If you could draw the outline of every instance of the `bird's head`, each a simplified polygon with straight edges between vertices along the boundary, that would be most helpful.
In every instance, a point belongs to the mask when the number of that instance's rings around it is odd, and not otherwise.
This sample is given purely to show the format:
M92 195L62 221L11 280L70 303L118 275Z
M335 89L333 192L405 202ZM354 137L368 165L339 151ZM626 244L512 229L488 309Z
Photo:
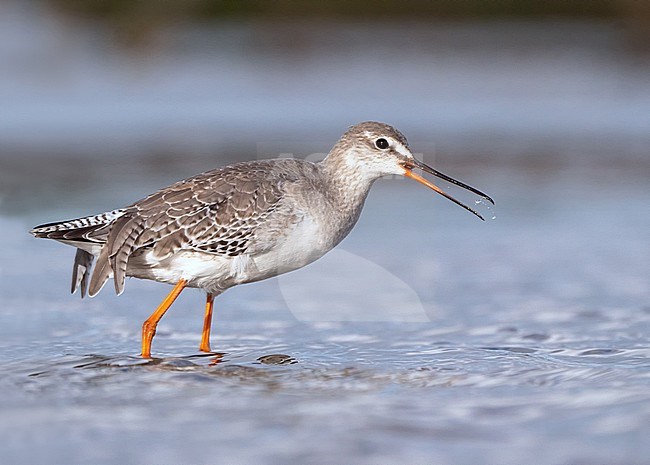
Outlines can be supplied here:
M406 139L398 130L384 123L374 122L364 122L350 127L332 150L327 158L334 158L340 169L373 180L386 175L402 175L415 180L440 194L469 211L481 219L484 218L471 208L452 197L437 186L413 171L416 168L474 193L493 204L495 203L489 196L478 190L438 171L418 160L413 156Z

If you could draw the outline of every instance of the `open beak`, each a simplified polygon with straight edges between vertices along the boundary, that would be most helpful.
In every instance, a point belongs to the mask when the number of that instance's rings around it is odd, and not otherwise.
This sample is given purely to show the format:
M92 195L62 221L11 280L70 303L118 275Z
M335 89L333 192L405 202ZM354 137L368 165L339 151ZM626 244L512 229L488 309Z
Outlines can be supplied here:
M472 213L482 220L485 220L481 215L471 208L457 200L426 179L416 174L412 171L415 167L419 168L423 171L429 173L446 181L470 191L478 195L493 204L494 203L493 199L486 194L470 186L441 173L422 162L413 158L402 163L402 166L406 169L404 175L417 181L433 190L460 206Z

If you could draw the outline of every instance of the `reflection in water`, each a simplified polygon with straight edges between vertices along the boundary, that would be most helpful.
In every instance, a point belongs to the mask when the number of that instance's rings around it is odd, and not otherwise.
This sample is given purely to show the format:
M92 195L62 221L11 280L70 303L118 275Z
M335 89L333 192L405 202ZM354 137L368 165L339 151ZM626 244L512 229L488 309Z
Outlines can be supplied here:
M337 463L351 457L360 437L392 462L404 457L404 450L384 448L387 434L392 444L407 443L425 456L459 442L463 443L462 463L479 463L486 452L495 461L503 457L501 449L489 445L506 437L520 445L510 450L541 457L526 463L561 463L544 445L546 441L560 442L553 450L559 459L583 450L579 456L589 458L594 450L614 461L629 452L618 444L648 428L643 419L648 400L647 381L650 349L632 340L618 342L615 350L607 346L611 341L601 339L601 345L567 339L566 329L559 332L549 325L545 340L515 326L493 327L477 324L475 337L462 328L396 324L328 324L312 326L297 323L276 326L281 330L267 337L223 339L220 345L234 348L227 353L169 356L151 359L124 355L59 355L28 357L4 365L0 388L5 392L0 433L8 434L6 426L20 424L20 409L14 411L12 405L28 405L39 422L39 437L46 440L58 459L68 456L57 446L63 438L77 435L75 423L123 441L147 444L114 452L121 463L135 455L139 463L168 441L182 441L184 450L195 450L197 462L206 462L214 454L247 458L246 462L263 463L276 434L298 438L289 442L290 453L316 457L314 434L338 444ZM263 334L268 331L263 324L252 322L238 329ZM285 341L282 352L263 351L265 346L277 345L276 337ZM263 447L246 449L251 433ZM580 446L586 441L598 443L587 451ZM176 350L187 346L187 340L176 340ZM238 332L224 321L224 332ZM483 347L480 342L492 340L492 344ZM340 342L344 333L348 342Z
M264 386L270 383L287 391L308 389L313 391L364 390L375 391L391 385L415 388L438 386L443 387L485 388L497 385L511 385L548 384L580 387L587 379L598 380L604 386L624 376L632 386L643 381L645 375L641 370L649 364L650 348L609 349L605 348L579 349L545 349L523 346L483 347L451 347L447 345L430 347L422 350L409 350L410 343L400 344L404 351L375 349L375 358L358 360L358 348L343 349L337 354L328 353L326 363L319 361L316 352L307 347L301 349L303 353L313 354L299 364L296 358L286 354L273 354L257 356L253 353L228 354L224 353L145 359L134 356L114 356L88 355L80 358L68 356L62 361L54 359L50 364L26 375L35 380L32 389L68 389L69 383L95 385L98 376L107 382L112 378L117 382L136 384L147 380L148 374L174 372L192 374L190 378L165 378L165 382L182 386L199 376L205 380L213 380L237 378L248 385ZM23 368L39 365L38 361L28 361ZM290 370L275 370L274 366L292 366ZM81 390L76 394L84 398L88 393ZM13 373L10 377L18 380Z

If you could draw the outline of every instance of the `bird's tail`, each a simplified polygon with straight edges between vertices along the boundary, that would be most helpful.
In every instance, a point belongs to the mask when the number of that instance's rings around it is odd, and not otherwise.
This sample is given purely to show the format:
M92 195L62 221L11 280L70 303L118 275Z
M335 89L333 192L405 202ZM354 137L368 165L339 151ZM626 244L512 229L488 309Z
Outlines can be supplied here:
M88 278L90 274L94 256L88 252L77 247L73 268L71 288L71 293L74 293L80 286L80 293L82 300L86 293Z
M126 209L118 209L111 211L96 215L74 219L40 225L33 228L30 233L38 238L46 238L64 241L82 241L100 243L105 242L108 231L102 234L104 228L125 213Z
M93 262L95 257L101 250L106 242L112 223L127 211L123 209L117 209L106 213L70 220L40 225L32 229L30 233L38 238L50 238L77 247L73 268L71 288L73 294L79 287L82 299L86 294ZM91 297L98 293L110 276L111 270L102 269L94 286L91 285L89 294Z

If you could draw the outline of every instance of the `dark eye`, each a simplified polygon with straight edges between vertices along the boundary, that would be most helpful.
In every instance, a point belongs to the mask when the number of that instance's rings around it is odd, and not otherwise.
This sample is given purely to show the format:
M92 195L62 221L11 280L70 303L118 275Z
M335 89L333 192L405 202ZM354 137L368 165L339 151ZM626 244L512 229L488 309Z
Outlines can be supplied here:
M388 148L390 146L389 145L388 141L384 138L380 138L375 141L375 143L376 147L383 150Z

